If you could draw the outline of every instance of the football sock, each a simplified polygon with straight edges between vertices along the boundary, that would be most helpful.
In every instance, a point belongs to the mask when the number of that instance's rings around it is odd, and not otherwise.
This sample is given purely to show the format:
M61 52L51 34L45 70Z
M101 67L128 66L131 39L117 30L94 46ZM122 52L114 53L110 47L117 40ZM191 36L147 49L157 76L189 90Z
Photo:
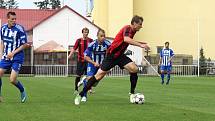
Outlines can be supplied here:
M130 73L130 81L131 85L130 92L132 94L134 94L137 82L138 78L137 73Z
M20 81L17 81L16 85L15 83L14 85L18 88L20 92L23 92L24 90L24 88Z
M163 82L164 80L164 75L165 74L161 73L161 78Z
M167 81L171 80L170 79L170 74L168 74L167 77Z
M81 77L76 77L75 82L75 90L79 91L78 90L78 82L79 82Z
M85 92L86 94L88 90L91 89L92 86L97 82L99 81L97 80L96 80L95 76L92 76L87 82L87 84L79 94L82 98L83 97Z
M87 86L87 82L85 78L83 82L83 87L86 87ZM88 92L84 93L83 97L84 96L87 97L87 93Z

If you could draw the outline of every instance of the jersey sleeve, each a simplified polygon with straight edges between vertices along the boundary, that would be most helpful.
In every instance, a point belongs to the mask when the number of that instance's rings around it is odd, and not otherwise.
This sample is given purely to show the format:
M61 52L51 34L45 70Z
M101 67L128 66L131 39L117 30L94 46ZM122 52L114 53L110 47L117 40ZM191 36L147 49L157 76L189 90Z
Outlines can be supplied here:
M163 53L162 55L163 50L161 50L160 53L160 57L163 57Z
M170 55L171 57L174 56L174 53L172 49L170 51Z
M1 40L2 36L2 28L1 26L0 33L0 41L2 41L2 38Z
M80 39L77 39L73 48L75 51L77 49L79 45L78 46Z
M130 33L130 29L131 28L128 27L124 28L123 36L126 37L124 36L129 37Z
M87 56L91 57L93 50L93 44L91 44L93 43L89 44L88 48L84 51L84 55Z
M26 42L27 44L27 35L23 27L22 27L19 32L19 34L21 45L25 44Z

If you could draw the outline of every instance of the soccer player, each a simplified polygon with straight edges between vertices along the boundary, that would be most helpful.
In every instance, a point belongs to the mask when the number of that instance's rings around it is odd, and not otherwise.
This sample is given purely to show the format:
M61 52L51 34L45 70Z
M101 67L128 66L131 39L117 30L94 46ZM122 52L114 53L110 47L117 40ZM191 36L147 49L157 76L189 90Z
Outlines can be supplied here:
M133 38L136 32L140 30L142 27L143 22L143 18L137 15L133 17L131 21L131 24L129 25L124 26L118 33L115 38L110 47L108 48L106 56L102 62L102 63L99 70L98 69L97 73L88 80L87 85L76 97L74 101L75 103L75 105L79 105L81 100L81 96L82 98L86 92L96 83L102 79L107 73L110 69L117 65L122 69L124 68L125 69L129 71L130 75L130 81L131 85L130 94L131 92L130 98L130 102L134 104L134 100L133 99L138 78L137 71L138 73L138 68L134 62L132 62L132 60L124 54L125 51L129 45L129 44L143 48L144 48L148 47L146 43L142 42L135 41Z
M172 68L172 60L174 56L173 50L169 48L169 42L165 42L165 48L162 49L160 53L160 58L159 62L161 73L161 77L162 81L161 79L161 84L164 84L164 78L166 72L167 74L167 80L166 85L168 85L170 80L170 76Z
M26 100L26 93L22 83L21 82L17 80L18 74L24 61L24 53L23 49L29 47L27 40L26 31L25 33L24 27L16 23L16 13L14 12L8 12L7 15L8 23L4 24L1 28L1 41L0 52L2 56L1 55L0 68L0 78L1 78L6 70L11 69L10 82L19 89L19 90L21 94L21 101L23 104ZM1 80L0 82L1 84Z
M68 57L68 58L72 58L71 57L76 50L78 49L78 55L77 70L76 72L77 76L75 80L75 90L74 94L77 94L78 92L78 82L79 82L82 75L86 74L87 70L87 63L84 59L84 52L87 48L89 43L91 43L93 40L92 39L88 37L89 31L89 29L87 28L83 28L82 31L83 37L76 40L74 47L72 48L70 53Z
M107 40L105 38L105 31L101 29L99 29L97 33L97 38L99 39L97 39L91 43L89 45L87 49L86 49L84 53L85 57L85 59L88 63L87 72L87 77L88 79L92 77L94 75L95 75L99 68L101 63L103 60L106 54L106 52L109 47L111 43ZM85 91L84 95L81 100L82 102L86 102L87 98L87 94ZM86 87L86 80L84 80L84 87Z

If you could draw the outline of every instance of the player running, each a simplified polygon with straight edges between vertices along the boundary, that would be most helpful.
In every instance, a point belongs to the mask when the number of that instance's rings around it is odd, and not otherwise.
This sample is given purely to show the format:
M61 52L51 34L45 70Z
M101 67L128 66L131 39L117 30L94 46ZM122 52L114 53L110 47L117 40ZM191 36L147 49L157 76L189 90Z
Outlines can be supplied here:
M164 84L164 78L166 72L167 74L167 80L166 85L168 85L170 80L170 76L172 69L172 60L174 56L173 50L169 48L169 42L165 42L165 48L162 49L160 53L160 58L159 62L161 73L161 77L162 81L161 79L161 84Z
M97 73L88 80L87 85L76 97L74 101L75 103L75 105L79 105L82 97L84 96L84 92L85 94L93 85L101 80L107 73L110 69L117 65L122 69L124 68L125 69L129 71L130 75L130 81L131 85L130 92L131 93L130 98L130 102L134 104L134 100L133 99L138 78L137 71L138 73L138 68L134 62L128 57L124 54L125 51L129 45L129 44L143 48L149 47L146 44L146 43L135 41L133 38L136 32L140 30L142 27L143 22L143 18L137 15L132 18L131 23L132 24L128 25L125 26L119 31L110 47L108 48L106 57L103 60L99 70L98 69Z
M19 89L21 96L21 101L23 104L26 100L26 93L22 83L21 82L17 80L18 74L24 61L24 53L23 49L30 46L29 45L27 42L27 38L26 33L23 27L20 25L16 23L16 13L14 12L8 12L7 14L8 22L1 27L1 37L0 52L2 56L1 55L0 68L0 78L1 78L6 70L11 69L10 82ZM1 93L0 95L1 97Z
M105 57L107 49L108 49L111 43L107 40L105 38L105 31L101 29L99 29L97 33L97 38L99 39L97 39L91 43L90 43L88 47L85 51L84 53L85 57L85 59L88 63L87 72L87 77L88 79L92 77L92 76L96 74L100 66L100 65ZM81 100L82 102L86 102L87 100L87 93L85 92ZM87 83L85 79L84 82L84 87L86 87Z

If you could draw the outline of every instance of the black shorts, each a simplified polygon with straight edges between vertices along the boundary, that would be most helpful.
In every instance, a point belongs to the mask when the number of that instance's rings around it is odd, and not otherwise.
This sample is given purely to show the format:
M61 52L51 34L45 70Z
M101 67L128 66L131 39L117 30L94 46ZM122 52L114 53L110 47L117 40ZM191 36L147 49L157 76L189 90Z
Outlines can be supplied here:
M87 71L87 62L82 62L78 61L77 64L77 68L76 73L78 76L85 75L86 75Z
M101 70L106 71L110 70L112 68L117 65L122 69L124 69L124 66L129 63L133 61L132 60L124 54L117 58L114 58L114 55L112 54L109 55L109 53L104 59L102 62L101 66Z

